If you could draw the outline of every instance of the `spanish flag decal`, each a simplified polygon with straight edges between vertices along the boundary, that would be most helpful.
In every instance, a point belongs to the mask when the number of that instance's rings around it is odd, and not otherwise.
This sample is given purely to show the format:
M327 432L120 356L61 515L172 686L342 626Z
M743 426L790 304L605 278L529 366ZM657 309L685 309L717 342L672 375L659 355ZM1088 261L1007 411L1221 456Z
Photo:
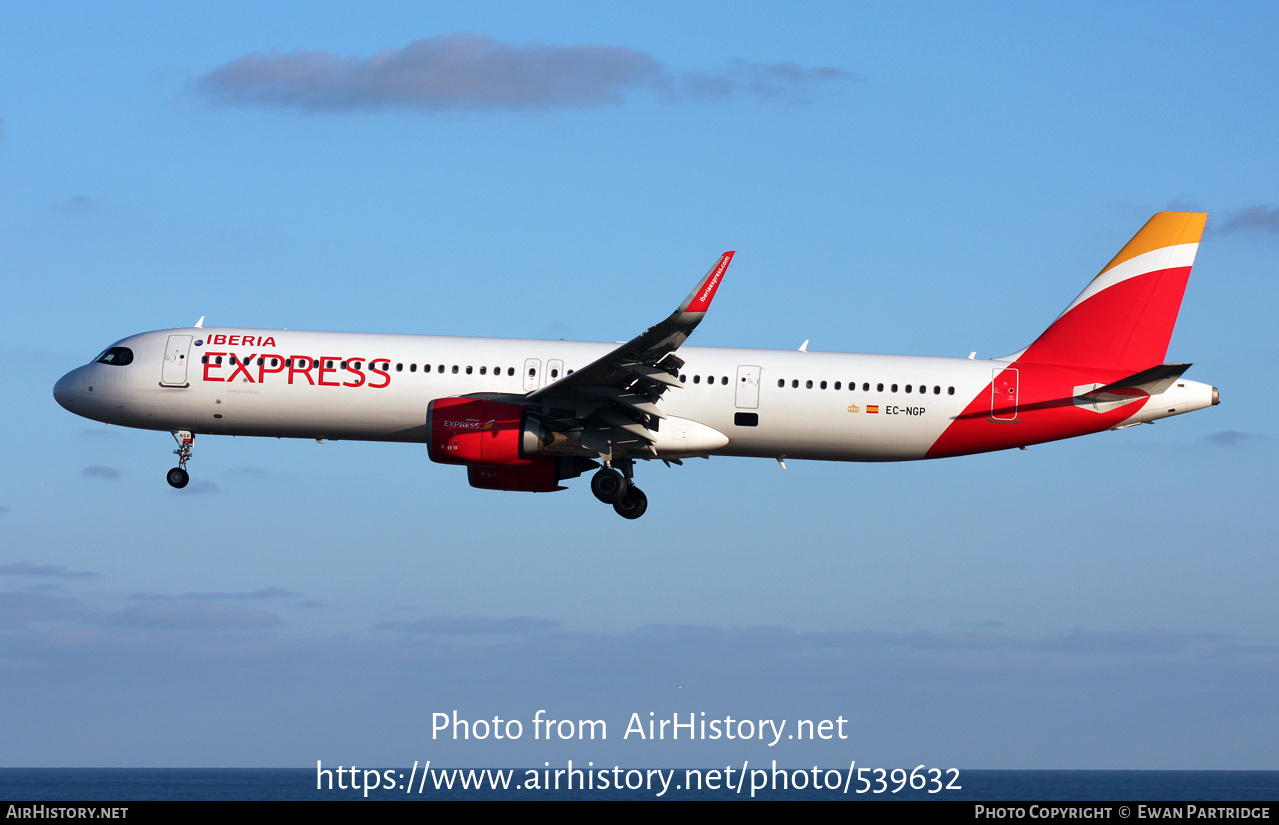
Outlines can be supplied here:
M875 414L879 413L879 405L867 405L866 412L868 413Z

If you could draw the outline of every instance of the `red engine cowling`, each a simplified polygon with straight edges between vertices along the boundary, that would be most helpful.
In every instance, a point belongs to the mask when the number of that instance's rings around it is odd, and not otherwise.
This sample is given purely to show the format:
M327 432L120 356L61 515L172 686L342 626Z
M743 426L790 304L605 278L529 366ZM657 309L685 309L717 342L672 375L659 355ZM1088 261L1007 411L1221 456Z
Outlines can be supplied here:
M559 459L551 456L539 456L520 466L502 466L484 465L468 467L468 479L471 486L484 489L513 491L548 492L566 489L559 485Z
M446 398L433 401L428 407L427 422L429 435L428 448L430 459L440 463L497 467L515 467L535 463L531 457L541 449L545 442L542 428L534 421L527 420L527 409L519 405L496 401L468 398ZM555 472L553 460L548 460L553 484Z

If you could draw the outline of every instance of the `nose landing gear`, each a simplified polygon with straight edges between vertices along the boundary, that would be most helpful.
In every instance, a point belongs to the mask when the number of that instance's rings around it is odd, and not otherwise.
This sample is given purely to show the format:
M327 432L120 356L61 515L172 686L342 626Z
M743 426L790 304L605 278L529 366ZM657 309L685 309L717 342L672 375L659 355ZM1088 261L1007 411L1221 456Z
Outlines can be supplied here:
M189 482L189 475L185 468L186 463L192 456L192 447L194 440L194 434L190 431L180 430L171 433L178 445L178 449L172 451L179 457L178 466L167 471L166 480L169 485L177 489L184 488Z

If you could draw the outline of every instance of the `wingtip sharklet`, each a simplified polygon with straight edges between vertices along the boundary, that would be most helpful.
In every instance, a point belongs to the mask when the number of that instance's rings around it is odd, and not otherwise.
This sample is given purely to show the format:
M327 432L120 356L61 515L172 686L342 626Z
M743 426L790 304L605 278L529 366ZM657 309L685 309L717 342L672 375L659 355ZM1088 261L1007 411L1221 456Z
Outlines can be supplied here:
M708 309L734 255L735 251L727 251L722 254L717 262L708 272L686 299L681 308L681 312L692 313L705 313Z

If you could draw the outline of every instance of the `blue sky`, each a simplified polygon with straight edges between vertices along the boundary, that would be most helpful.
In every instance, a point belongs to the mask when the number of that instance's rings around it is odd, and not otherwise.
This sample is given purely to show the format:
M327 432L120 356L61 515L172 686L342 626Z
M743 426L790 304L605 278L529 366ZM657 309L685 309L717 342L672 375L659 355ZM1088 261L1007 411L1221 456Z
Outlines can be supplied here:
M1071 768L1279 768L1273 686L1279 676L1273 380L1279 211L1277 16L1274 5L846 4L483 4L8 4L0 14L0 259L6 290L0 334L8 390L0 505L0 688L8 701L0 765L283 766L335 763L537 764L547 758L672 765L776 758L784 762ZM1010 453L896 466L719 459L640 469L651 510L640 522L625 523L577 484L551 496L481 492L413 446L200 438L187 491L168 489L169 437L80 421L52 402L53 381L123 335L207 319L210 325L621 340L665 316L724 249L739 253L695 344L961 356L1008 354L1031 341L1152 213L1172 207L1212 213L1168 357L1222 390L1222 406L1148 426ZM853 740L786 747L620 741L630 712L851 719ZM531 718L536 709L610 721L607 744L431 742L431 712L456 709L465 716Z

